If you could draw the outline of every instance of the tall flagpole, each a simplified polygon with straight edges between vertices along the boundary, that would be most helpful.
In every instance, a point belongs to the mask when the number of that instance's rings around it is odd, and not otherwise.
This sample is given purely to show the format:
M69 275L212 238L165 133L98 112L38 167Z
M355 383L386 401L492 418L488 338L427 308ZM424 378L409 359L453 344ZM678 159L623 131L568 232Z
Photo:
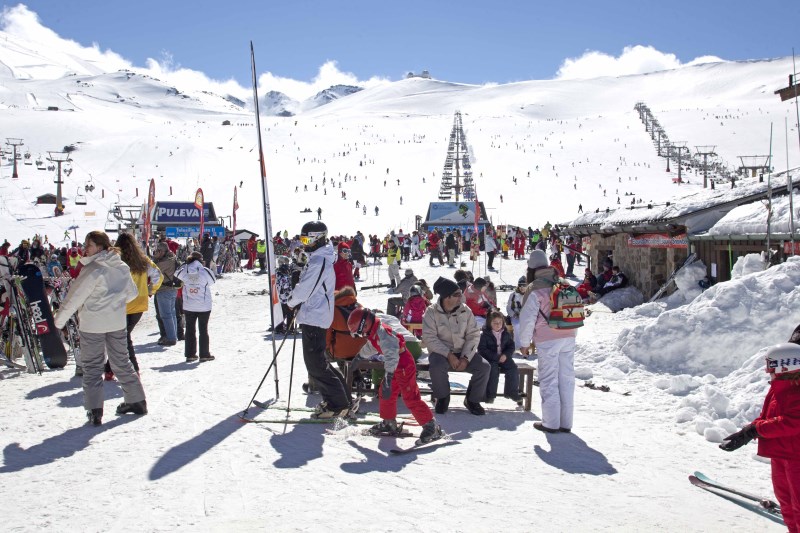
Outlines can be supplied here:
M257 88L257 74L252 40L250 41L252 78L255 114L255 121L257 129L258 149L261 177L265 238L267 246L266 261L270 285L269 295L271 303L270 310L270 323L272 335L273 364L275 365L275 398L279 399L279 381L277 367L277 350L275 340L275 325L283 320L282 308L278 299L278 293L276 286L274 263L274 249L272 239L270 202L269 203L266 171L262 141L260 122L259 102Z

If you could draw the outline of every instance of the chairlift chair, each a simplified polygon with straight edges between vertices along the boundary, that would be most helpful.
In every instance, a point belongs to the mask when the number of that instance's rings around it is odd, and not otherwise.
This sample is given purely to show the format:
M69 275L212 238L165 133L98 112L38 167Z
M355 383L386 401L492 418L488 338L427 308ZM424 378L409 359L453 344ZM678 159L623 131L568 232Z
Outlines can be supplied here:
M80 189L79 186L76 192L76 196L74 201L75 205L87 205L87 201L85 195L81 194L80 193Z
M118 223L113 216L111 211L108 212L106 223L105 221L104 231L107 233L118 232Z

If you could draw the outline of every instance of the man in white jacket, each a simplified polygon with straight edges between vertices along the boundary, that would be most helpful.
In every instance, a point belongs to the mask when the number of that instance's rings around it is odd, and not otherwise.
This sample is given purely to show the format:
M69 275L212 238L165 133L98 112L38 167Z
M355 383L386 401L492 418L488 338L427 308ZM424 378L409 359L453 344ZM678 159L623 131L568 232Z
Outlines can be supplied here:
M309 260L287 303L289 307L295 309L300 306L296 316L296 322L301 325L304 361L309 375L314 381L324 399L317 407L313 416L317 418L333 418L347 415L351 403L345 380L339 371L332 366L325 356L327 330L333 321L335 276L333 265L336 258L336 252L327 237L327 227L322 221L313 221L305 224L302 229L301 239Z

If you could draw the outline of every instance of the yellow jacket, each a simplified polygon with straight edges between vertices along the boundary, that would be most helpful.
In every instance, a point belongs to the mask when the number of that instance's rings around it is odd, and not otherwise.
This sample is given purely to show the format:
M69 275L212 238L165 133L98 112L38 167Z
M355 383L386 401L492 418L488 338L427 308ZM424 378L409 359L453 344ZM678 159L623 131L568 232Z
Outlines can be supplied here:
M161 285L163 280L163 275L156 265L148 258L148 267L147 272L141 273L130 273L138 289L138 296L126 305L126 314L143 313L148 310L148 300L149 296L155 293Z

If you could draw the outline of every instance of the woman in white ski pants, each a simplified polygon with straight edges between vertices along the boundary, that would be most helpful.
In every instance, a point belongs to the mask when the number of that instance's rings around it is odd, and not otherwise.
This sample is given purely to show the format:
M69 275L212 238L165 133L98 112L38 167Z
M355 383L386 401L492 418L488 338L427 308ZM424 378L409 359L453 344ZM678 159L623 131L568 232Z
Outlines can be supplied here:
M527 278L530 283L520 314L520 336L523 346L520 351L524 355L528 356L530 340L535 342L538 359L538 374L542 404L542 421L534 424L535 429L550 433L571 431L573 422L575 375L573 362L576 340L576 329L555 329L550 327L546 319L550 315L551 306L549 296L557 276L554 268L548 266L548 261L544 251L534 249L528 261L528 273Z

